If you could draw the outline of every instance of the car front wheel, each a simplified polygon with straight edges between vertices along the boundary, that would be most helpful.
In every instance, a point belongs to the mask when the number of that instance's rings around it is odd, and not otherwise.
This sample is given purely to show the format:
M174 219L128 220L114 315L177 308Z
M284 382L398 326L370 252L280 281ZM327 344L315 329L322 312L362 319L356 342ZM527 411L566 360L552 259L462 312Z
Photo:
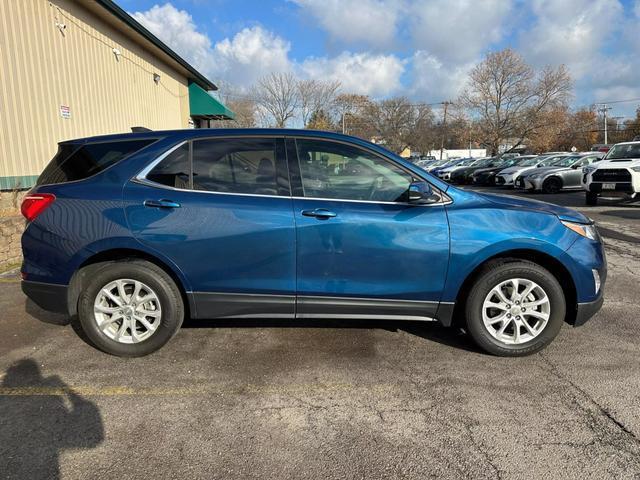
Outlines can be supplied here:
M562 181L558 178L552 177L547 179L543 182L542 189L544 193L550 194L554 194L559 192L562 188Z
M95 269L81 292L78 305L78 316L83 331L91 342L101 350L114 355L126 357L136 357L146 355L157 350L169 341L182 324L184 313L182 297L175 283L165 271L150 262L139 260L125 260L114 262L105 262Z
M485 267L472 287L466 303L466 319L468 332L479 346L487 352L501 356L525 356L539 351L548 345L559 332L565 317L566 309L564 294L560 284L550 272L539 265L531 262L518 260L499 260L490 263Z

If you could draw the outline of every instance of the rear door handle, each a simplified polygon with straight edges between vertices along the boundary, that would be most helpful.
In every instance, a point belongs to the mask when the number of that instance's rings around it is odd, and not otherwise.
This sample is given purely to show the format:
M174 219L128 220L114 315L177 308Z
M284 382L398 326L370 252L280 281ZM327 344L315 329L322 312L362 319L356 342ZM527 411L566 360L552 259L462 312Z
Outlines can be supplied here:
M322 219L332 218L337 216L337 214L333 212L323 208L319 208L312 210L304 210L300 213L304 216L313 217L317 218Z
M144 200L144 206L148 207L161 208L179 208L180 204L171 200L163 199L159 200Z

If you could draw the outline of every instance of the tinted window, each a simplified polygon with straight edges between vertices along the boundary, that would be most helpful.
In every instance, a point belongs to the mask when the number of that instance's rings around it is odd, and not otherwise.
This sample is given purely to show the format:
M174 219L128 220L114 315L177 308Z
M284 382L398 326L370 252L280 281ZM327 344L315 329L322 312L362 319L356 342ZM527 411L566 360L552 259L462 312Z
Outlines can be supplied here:
M304 197L329 198L355 200L397 202L407 200L407 193L413 176L391 162L360 148L344 144L317 140L298 140L297 146Z
M146 178L151 181L172 187L186 189L190 189L190 174L189 151L189 144L185 143L171 153L166 157L147 174Z
M635 144L619 144L612 147L607 154L606 157L607 160L622 159L636 158L640 158L640 142Z
M280 177L277 165L277 144L276 139L263 138L239 139L225 139L216 139L198 140L193 142L193 189L217 192L246 193L268 195L289 195L287 180Z
M61 144L56 155L47 166L37 181L37 185L62 183L84 179L96 174L102 171L154 142L153 138L143 140L134 140L111 142L104 142L81 145L73 143Z

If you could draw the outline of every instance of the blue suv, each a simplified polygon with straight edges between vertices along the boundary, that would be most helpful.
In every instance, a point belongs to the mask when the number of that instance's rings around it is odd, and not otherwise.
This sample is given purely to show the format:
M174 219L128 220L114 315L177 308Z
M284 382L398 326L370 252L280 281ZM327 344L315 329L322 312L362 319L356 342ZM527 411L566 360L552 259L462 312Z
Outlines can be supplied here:
M307 130L226 129L149 132L96 137L63 142L21 207L28 224L23 235L22 291L42 308L76 316L88 339L99 349L120 356L141 356L157 350L177 332L184 318L263 318L320 319L333 318L432 321L464 327L481 348L495 355L514 356L536 353L554 339L564 321L580 326L602 306L606 266L603 245L592 221L578 212L550 204L456 189L377 145L350 136Z

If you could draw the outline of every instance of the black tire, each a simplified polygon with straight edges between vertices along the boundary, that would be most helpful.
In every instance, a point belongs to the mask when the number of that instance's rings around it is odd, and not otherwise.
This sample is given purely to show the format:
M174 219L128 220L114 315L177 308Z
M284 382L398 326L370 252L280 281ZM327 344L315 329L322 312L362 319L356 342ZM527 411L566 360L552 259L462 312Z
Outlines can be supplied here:
M470 293L466 301L465 315L468 332L479 347L489 353L500 356L513 357L530 355L543 349L554 339L559 332L565 319L566 305L563 291L558 281L549 271L539 265L532 262L515 259L501 259L488 263L482 270L471 288ZM550 313L548 321L543 330L535 337L529 341L521 344L508 344L493 337L483 323L482 308L486 297L495 286L512 278L520 278L530 280L536 283L545 291L550 302Z
M586 205L591 206L597 206L598 202L598 194L594 192L586 192L585 201Z
M561 190L563 185L562 180L556 177L550 177L543 182L542 188L543 192L549 194L553 194L557 193Z
M91 276L83 286L78 302L78 317L80 325L83 331L94 346L107 353L123 357L137 357L147 355L159 349L169 341L177 332L183 322L184 314L184 306L181 294L174 281L164 270L152 263L142 260L130 259L121 261L105 262L93 270ZM124 344L110 338L99 329L94 317L94 302L99 292L104 286L117 279L130 279L139 281L151 288L158 297L162 313L158 327L150 337L137 343Z

